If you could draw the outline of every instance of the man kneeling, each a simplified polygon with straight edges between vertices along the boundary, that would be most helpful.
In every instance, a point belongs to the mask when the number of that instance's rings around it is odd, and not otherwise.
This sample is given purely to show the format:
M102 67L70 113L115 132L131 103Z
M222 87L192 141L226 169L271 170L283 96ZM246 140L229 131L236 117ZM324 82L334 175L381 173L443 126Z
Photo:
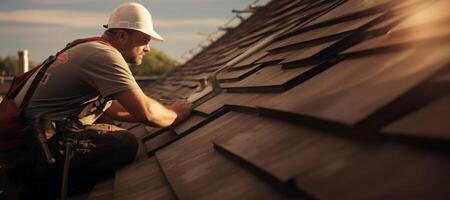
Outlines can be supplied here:
M140 4L134 3L124 3L116 8L110 16L105 33L98 40L80 44L60 54L50 66L40 81L24 112L24 116L28 122L37 119L52 120L58 127L65 119L75 118L84 129L77 136L80 145L84 147L82 151L75 151L71 161L70 184L81 185L94 181L99 177L113 173L118 168L134 160L137 149L137 138L128 131L110 124L93 124L100 115L104 114L115 120L130 122L140 122L150 126L165 127L188 118L191 110L191 104L184 101L175 101L172 105L165 106L145 95L134 79L127 63L141 65L144 55L150 52L149 44L151 40L164 40L161 36L154 31L151 16L148 10ZM57 162L47 169L50 179L49 183L55 183L59 187L64 163L62 135L58 133L50 138L48 144L50 150ZM14 100L19 106L26 92L24 88Z

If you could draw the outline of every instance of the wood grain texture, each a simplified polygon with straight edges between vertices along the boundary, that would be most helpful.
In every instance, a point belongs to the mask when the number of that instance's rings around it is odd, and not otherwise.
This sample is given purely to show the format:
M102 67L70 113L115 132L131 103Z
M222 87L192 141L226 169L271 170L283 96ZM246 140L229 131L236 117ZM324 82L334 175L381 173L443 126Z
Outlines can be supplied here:
M149 139L144 142L144 146L146 151L151 154L161 148L169 144L179 138L179 137L176 133L171 130L167 130Z
M251 75L239 81L235 82L225 83L221 84L221 87L225 89L244 87L255 87L276 86L281 86L285 83L313 68L313 66L309 66L305 67L290 69L285 69L283 70L281 65L275 65L273 66L267 66L257 71Z
M316 190L313 193L320 199L334 199L338 200L351 199L440 199L448 199L450 196L450 192L446 189L450 183L450 172L447 170L450 166L450 161L447 154L430 151L422 151L419 149L391 143L384 143L386 144L366 145L352 154L336 159L332 162L319 165L304 174L299 174L295 180L296 184L308 191Z
M174 132L179 135L183 134L187 131L195 126L201 122L206 118L204 117L199 115L193 114L185 121L177 125L173 128Z
M253 74L253 73L261 68L259 64L257 65L253 65L249 67L237 70L228 71L224 71L220 73L217 75L217 79L221 82L228 82L241 80L249 75Z
M288 185L290 181L294 181L298 189L302 189L307 193L318 199L377 199L381 198L398 199L420 199L428 196L440 199L448 198L450 194L446 189L450 184L449 173L447 169L450 165L450 160L447 154L411 148L410 146L388 142L355 140L337 137L329 133L288 124L280 121L254 117L252 120L255 126L250 128L243 127L234 133L228 132L215 139L214 143L234 155L235 158L261 169L278 180ZM441 177L437 174L447 174Z
M433 139L450 140L450 126L449 122L450 116L450 96L448 95L438 99L434 101L422 108L392 123L385 127L382 131L388 133L386 134L403 135L413 137L429 138Z
M170 187L166 181L154 157L137 161L130 165L117 171L114 183L114 199L140 200L155 199L167 200L175 198L171 192Z
M450 2L443 0L441 0L430 5L421 5L420 9L413 7L407 9L402 12L410 12L412 16L406 18L400 21L400 23L393 27L388 34L385 34L370 40L366 40L344 51L343 53L350 53L384 46L405 45L419 41L428 40L437 40L436 42L448 42L450 37L450 15L447 11L447 8L450 7ZM427 44L433 45L432 41ZM423 45L427 45L426 41ZM428 17L422 17L424 16L430 16Z
M213 151L211 140L226 132L234 132L244 127L254 126L253 121L236 113L228 113L203 127L194 133L187 136L179 140L175 143L157 152L156 156L161 164L162 168L179 199L278 199L282 197L265 183L260 181L259 179L219 154ZM232 126L237 123L240 126Z
M334 66L292 89L276 97L271 99L266 103L261 104L261 106L315 117L339 122L350 125L354 125L385 105L426 79L436 72L444 67L447 61L445 53L450 50L448 45L439 47L426 48L413 48L406 50L374 56L369 56L342 61ZM423 53L430 56L422 58Z
M113 199L114 195L114 178L107 180L97 183L94 187L90 192L88 197L87 200L109 200Z

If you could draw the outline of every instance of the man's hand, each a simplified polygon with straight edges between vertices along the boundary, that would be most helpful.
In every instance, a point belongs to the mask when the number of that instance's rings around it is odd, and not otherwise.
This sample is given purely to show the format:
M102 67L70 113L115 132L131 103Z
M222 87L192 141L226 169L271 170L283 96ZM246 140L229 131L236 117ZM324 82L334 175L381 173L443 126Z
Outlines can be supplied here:
M177 124L183 121L188 118L191 113L192 109L192 103L188 102L184 100L176 100L175 102L168 106L166 107L174 111L177 115L177 117L174 123L172 124Z

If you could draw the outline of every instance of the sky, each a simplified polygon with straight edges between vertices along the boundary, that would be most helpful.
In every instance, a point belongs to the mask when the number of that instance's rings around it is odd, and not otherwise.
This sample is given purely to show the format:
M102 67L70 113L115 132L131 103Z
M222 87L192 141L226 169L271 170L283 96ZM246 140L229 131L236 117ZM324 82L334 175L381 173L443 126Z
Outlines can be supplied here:
M70 41L80 38L101 35L105 29L101 26L107 23L110 14L116 6L127 1L113 0L0 0L0 57L17 55L17 51L28 48L29 54L29 59L36 64L41 62L47 57L54 54L65 46ZM151 41L150 46L161 49L174 59L179 59L186 52L195 47L200 43L205 44L206 34L214 32L235 16L230 10L235 9L244 9L256 0L135 0L149 9L153 17L155 29L166 40L162 42ZM256 5L266 5L270 0L259 0ZM231 25L236 25L240 20L234 20ZM244 14L245 18L250 15Z

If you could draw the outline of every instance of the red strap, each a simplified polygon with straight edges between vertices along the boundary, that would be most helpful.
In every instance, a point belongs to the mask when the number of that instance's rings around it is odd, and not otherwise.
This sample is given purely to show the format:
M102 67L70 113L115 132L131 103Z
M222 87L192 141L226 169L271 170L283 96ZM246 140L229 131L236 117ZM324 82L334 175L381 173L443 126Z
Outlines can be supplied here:
M87 38L84 38L75 40L67 44L65 48L60 51L56 54L56 57L63 52L79 44L87 42L96 41L100 41L110 46L112 46L112 44L108 41L101 37L91 37Z
M15 97L26 82L36 70L40 68L40 66L37 67L25 73L23 73L15 77L14 78L7 93L6 92L5 99L15 98L13 97Z

